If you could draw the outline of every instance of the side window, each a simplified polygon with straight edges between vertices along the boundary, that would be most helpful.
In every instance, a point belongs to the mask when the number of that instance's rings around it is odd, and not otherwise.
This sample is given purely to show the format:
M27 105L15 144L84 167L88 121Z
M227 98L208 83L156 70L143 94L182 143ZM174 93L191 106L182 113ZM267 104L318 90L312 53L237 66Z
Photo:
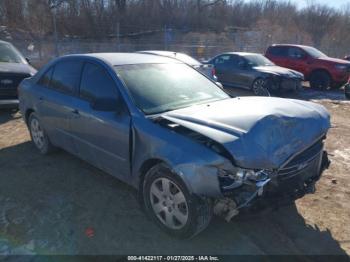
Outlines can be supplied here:
M218 65L227 65L229 62L231 58L231 56L229 55L224 55L217 57L215 60L215 64Z
M288 50L288 56L291 58L297 59L301 59L301 58L305 57L305 55L304 51L299 48L294 47L290 47Z
M45 87L49 87L53 72L54 68L55 67L51 67L47 72L46 70L46 73L39 79L38 84Z
M118 93L116 85L114 81L106 71L105 69L100 66L90 63L86 63L83 70L82 78L80 88L80 97L89 101L91 101L97 98L118 98Z
M73 94L77 88L80 80L82 66L82 62L78 61L61 61L63 62L58 62L55 66L53 74L50 83L50 87L57 90L67 93Z
M278 46L276 47L272 47L269 49L269 53L272 55L282 57L286 57L287 55L287 49L286 47Z

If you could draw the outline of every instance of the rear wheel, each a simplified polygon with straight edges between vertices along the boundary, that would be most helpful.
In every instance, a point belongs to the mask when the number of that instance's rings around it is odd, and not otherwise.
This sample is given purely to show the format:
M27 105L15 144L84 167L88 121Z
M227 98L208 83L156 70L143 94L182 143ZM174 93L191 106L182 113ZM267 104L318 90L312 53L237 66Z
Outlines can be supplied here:
M211 220L212 214L212 208L209 200L200 198L189 193L187 188L180 178L175 175L165 164L158 164L149 170L145 178L143 193L145 208L146 212L155 223L167 233L178 238L189 238L194 236L206 228Z
M330 76L327 72L323 71L317 71L313 73L312 74L310 78L310 87L314 89L325 90L326 90L331 86L332 82L332 80Z
M41 154L47 154L51 153L55 149L53 145L51 144L47 135L35 113L32 113L29 118L28 124L31 137L34 144Z
M261 78L255 80L252 86L252 90L255 95L258 96L271 96L270 91L268 89L267 85L267 81Z

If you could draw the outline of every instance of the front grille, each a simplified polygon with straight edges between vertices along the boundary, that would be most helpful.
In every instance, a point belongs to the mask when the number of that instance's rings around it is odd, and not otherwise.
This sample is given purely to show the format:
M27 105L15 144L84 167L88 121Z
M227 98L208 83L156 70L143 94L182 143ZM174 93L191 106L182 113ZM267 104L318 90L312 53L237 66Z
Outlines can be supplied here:
M9 99L16 98L17 96L17 88L23 79L24 79L31 76L29 74L25 74L5 73L0 73L0 98L3 99Z
M294 90L298 89L301 85L301 80L297 79L286 79L282 80L281 84L281 88L285 90Z
M320 140L310 147L293 158L288 164L278 171L278 177L281 179L287 179L294 176L299 174L305 172L312 175L316 175L319 170L319 166L323 152L323 142L324 141Z

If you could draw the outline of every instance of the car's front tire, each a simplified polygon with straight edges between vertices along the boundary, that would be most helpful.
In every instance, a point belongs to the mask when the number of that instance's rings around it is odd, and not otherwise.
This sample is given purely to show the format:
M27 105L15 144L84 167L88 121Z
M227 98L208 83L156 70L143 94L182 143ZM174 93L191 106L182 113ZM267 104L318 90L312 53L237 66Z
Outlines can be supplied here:
M253 93L257 96L271 96L271 94L269 90L267 85L268 81L264 79L260 78L259 78L255 80L252 85L252 89Z
M326 72L324 71L316 71L311 74L310 81L310 87L314 89L325 90L326 90L331 86L332 82L331 76Z
M32 140L35 146L39 151L40 153L45 155L50 153L54 151L56 149L55 148L51 143L48 137L39 120L35 113L33 113L29 116L28 125L31 137Z
M143 186L143 197L145 206L145 210L150 218L161 228L167 233L178 238L190 238L196 235L207 227L212 217L212 206L210 200L200 198L190 193L183 181L164 164L158 164L149 170L146 175Z

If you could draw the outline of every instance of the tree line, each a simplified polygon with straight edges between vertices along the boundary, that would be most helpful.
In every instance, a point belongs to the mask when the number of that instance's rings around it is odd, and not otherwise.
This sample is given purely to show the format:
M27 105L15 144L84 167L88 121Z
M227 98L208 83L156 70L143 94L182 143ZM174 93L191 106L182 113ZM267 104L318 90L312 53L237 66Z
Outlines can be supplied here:
M310 1L306 7L300 9L293 1L259 0L246 1L240 0L0 0L0 25L4 25L11 29L22 30L30 33L33 38L53 37L54 33L53 17L55 18L59 37L77 37L102 38L118 34L127 34L153 30L161 30L166 27L185 32L221 33L234 28L242 28L242 30L259 30L266 33L270 37L283 40L288 38L280 35L302 35L309 43L319 47L327 47L336 46L341 49L350 49L350 5L340 9L336 9Z

